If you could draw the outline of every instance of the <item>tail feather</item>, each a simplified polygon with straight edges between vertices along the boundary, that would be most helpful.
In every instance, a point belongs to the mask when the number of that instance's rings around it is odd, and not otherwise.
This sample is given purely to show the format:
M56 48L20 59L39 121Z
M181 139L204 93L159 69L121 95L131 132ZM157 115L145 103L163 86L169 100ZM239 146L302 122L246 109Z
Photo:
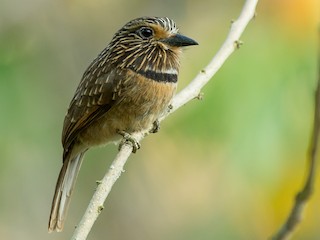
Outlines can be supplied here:
M84 151L72 159L66 159L63 164L57 182L52 204L49 222L48 229L49 232L55 231L55 230L59 232L63 230L65 220L72 194L75 184L81 165L83 159Z

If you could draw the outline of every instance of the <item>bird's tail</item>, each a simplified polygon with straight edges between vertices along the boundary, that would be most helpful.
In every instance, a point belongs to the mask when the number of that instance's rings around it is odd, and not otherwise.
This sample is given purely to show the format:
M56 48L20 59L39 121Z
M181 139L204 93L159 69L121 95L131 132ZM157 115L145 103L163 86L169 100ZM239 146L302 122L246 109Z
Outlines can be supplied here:
M49 232L55 231L55 230L59 232L63 229L66 216L71 198L72 193L74 188L78 173L80 169L83 158L84 152L77 154L73 159L66 159L63 164L56 184L55 193L53 198L51 210L48 227Z

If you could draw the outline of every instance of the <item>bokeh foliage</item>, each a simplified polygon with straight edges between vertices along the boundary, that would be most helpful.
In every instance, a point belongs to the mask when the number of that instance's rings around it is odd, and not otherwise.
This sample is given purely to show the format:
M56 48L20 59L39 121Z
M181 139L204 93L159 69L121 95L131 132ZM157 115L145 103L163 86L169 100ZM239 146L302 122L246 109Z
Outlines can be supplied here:
M312 125L313 109L313 96L316 78L316 28L318 2L314 0L273 0L259 2L256 19L251 22L241 40L245 43L226 63L209 84L203 89L204 97L202 101L193 101L165 120L159 133L144 139L142 149L129 160L125 172L115 186L105 205L105 209L94 227L89 239L266 239L279 227L293 203L293 196L301 185L304 176L305 158ZM61 164L61 152L60 135L65 111L84 70L90 62L105 46L115 32L130 19L145 15L169 16L176 21L184 34L197 40L201 44L184 52L180 77L180 89L187 84L212 57L223 41L229 29L230 21L238 16L243 1L202 0L196 1L95 0L91 1L79 0L33 0L24 2L16 0L2 0L0 4L0 178L0 239L68 239L83 213L95 187L95 180L100 179L106 170L116 152L116 146L110 146L89 151L80 173L65 229L61 234L47 234L47 221L56 178ZM317 239L319 234L320 210L320 183L318 177L315 193L308 206L305 218L294 239Z

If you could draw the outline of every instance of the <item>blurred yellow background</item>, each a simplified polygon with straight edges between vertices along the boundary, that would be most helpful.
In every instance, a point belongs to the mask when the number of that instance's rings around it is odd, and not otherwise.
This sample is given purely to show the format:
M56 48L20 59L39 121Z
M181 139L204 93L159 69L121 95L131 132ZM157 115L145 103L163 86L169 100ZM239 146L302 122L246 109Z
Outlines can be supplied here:
M266 239L279 228L292 205L294 196L302 184L306 164L305 159L311 130L313 114L313 94L316 82L317 64L317 18L320 8L317 0L271 0L259 2L256 19L250 23L241 39L244 43L240 50L234 53L203 91L205 99L191 102L165 120L159 133L148 137L142 143L142 149L130 158L126 166L126 170L114 187L88 239L136 240L147 239L157 240L260 239ZM87 66L107 44L118 29L131 19L145 15L168 16L176 21L182 33L198 41L200 45L186 50L183 57L180 79L180 89L187 85L201 68L205 66L222 44L230 27L230 22L238 16L244 1L202 0L195 1L115 0L31 0L27 1L1 0L0 7L0 234L1 240L69 239L75 226L80 219L95 189L95 181L101 179L117 151L117 147L113 145L88 151L80 173L71 205L65 229L62 233L47 234L47 222L56 179L61 165L62 149L60 139L64 114L82 75ZM314 195L309 203L303 220L293 239L319 239L320 207L320 184L318 176Z

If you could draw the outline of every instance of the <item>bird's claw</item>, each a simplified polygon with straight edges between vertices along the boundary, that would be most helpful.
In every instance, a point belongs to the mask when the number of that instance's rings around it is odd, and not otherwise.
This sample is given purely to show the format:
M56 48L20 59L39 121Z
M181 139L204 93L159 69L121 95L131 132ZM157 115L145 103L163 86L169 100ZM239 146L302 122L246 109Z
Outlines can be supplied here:
M124 131L120 130L119 129L118 134L119 134L123 137L119 145L119 151L124 144L129 144L131 145L133 149L132 150L133 153L136 153L137 150L140 149L141 146L139 142L130 134Z

